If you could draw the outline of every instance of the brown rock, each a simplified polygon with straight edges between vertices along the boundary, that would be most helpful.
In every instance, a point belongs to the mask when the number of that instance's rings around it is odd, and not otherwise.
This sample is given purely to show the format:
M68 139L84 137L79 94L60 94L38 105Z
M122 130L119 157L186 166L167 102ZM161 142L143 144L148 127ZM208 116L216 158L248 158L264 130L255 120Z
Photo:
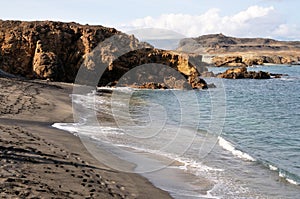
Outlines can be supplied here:
M264 58L260 56L243 56L242 61L244 63L246 63L244 64L248 66L257 65L263 65L264 63Z
M120 32L112 28L107 28L100 26L86 26L75 23L67 23L47 21L21 22L23 21L4 21L0 20L0 48L1 60L0 68L6 72L13 74L31 78L33 77L45 79L50 78L57 81L62 81L73 82L76 76L76 74L82 62L84 54L90 52L95 48L97 44L105 39Z
M206 72L201 73L201 77L215 77L216 76L213 72L209 71L204 71Z
M213 64L218 67L222 66L231 67L240 67L256 65L262 65L266 63L277 64L289 64L298 63L298 57L290 55L290 56L287 55L283 56L275 55L255 56L244 55L242 56L236 56L227 55L223 56L215 56L212 60Z
M234 67L257 65L261 65L265 63L278 64L300 64L300 41L280 41L267 38L239 38L226 36L222 34L211 34L209 35L203 35L196 38L186 38L180 41L179 44L178 51L209 55L216 57L211 61L217 66L236 66Z
M100 85L105 85L109 84L113 80L120 80L118 85L130 85L136 84L141 85L146 82L152 82L163 83L169 88L185 89L190 88L203 88L203 89L207 88L206 82L199 78L200 75L196 67L192 65L189 61L189 56L175 52L162 50L159 49L147 48L131 51L114 60L110 67L106 69L100 81ZM128 75L123 76L127 73Z
M276 55L272 55L270 56L263 56L264 60L264 63L278 64L282 64L281 61L281 57Z
M242 62L242 56L214 56L212 60L213 64L217 67L226 66L235 67L235 66L237 67L246 66L246 64Z
M98 85L102 86L109 85L118 85L118 81L129 71L138 66L153 63L169 66L169 70L161 67L156 68L150 67L146 71L137 69L135 74L132 72L123 83L128 85L138 83L141 85L148 82L165 83L163 78L171 76L175 78L173 87L180 88L186 87L186 82L193 88L206 88L206 82L198 78L199 74L198 70L204 71L203 67L196 66L199 56L193 56L193 60L187 55L174 52L155 49L149 44L140 42L133 36L122 33L112 28L108 28L101 26L96 26L82 25L75 23L67 23L47 21L21 22L23 21L0 21L0 69L5 72L30 78L48 79L58 81L74 82L79 68L83 66L81 73L82 77L76 83ZM103 73L98 83L98 78Z
M281 63L284 64L295 64L299 63L299 61L298 57L294 56L284 56L282 57L281 58Z
M176 79L176 77L172 76L168 76L170 77L165 77L164 80L165 85L169 88L183 89L187 89L192 87L191 86L186 80L187 79Z
M165 89L169 88L165 85L160 83L150 82L148 83L144 83L140 86L136 85L135 87L135 85L131 85L131 87L143 89Z
M59 69L59 65L58 63L56 54L52 52L44 52L42 46L41 41L39 40L36 45L36 48L33 60L33 71L35 72L36 76L41 78L44 79L59 79L59 77L57 77Z
M245 79L243 78L252 79L270 79L271 77L269 73L261 71L257 72L253 71L247 71L247 68L245 67L240 67L242 68L238 68L230 69L227 70L223 73L221 73L217 75L218 78L235 79Z

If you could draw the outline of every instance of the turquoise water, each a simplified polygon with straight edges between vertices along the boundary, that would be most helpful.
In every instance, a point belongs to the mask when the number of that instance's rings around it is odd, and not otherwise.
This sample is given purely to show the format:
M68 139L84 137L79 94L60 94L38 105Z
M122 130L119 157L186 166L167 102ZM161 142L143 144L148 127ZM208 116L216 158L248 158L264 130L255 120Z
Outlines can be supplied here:
M300 66L263 66L249 69L289 74L280 79L258 80L232 80L212 78L205 79L210 83L215 83L217 88L205 91L153 90L141 90L127 89L113 90L113 95L93 93L87 96L73 95L73 99L75 115L78 119L76 124L56 124L56 127L71 131L88 137L98 142L100 146L120 158L136 164L135 171L147 177L156 185L170 192L173 197L178 198L300 198L300 103ZM176 177L164 177L170 174L170 170L182 172ZM210 68L213 72L226 70L226 68ZM124 169L107 161L108 165L117 169ZM97 122L94 115L98 115ZM202 179L208 180L203 183Z

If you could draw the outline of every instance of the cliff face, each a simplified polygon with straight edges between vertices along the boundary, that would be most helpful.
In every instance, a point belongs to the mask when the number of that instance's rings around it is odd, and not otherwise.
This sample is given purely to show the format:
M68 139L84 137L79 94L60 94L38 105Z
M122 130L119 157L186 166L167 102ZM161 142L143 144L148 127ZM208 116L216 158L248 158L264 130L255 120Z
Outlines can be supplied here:
M250 65L267 63L280 64L298 64L300 61L300 41L279 41L271 39L263 38L241 38L229 37L222 34L213 34L209 35L205 35L195 38L186 39L182 39L177 50L181 51L185 51L192 52L200 54L209 54L217 58L211 62L217 66L243 66Z
M98 43L111 36L119 32L112 28L107 28L100 26L85 26L74 23L66 23L46 21L44 22L32 22L10 21L0 21L0 42L1 52L0 65L1 69L9 73L23 76L31 78L50 78L54 80L73 81L77 71L80 66L84 53L89 53Z
M26 22L18 21L0 21L0 69L11 74L23 76L29 78L33 78L48 79L56 81L74 82L77 73L82 63L87 71L92 71L99 72L94 67L100 62L108 65L107 69L104 71L99 85L113 84L117 82L119 78L131 69L141 64L154 63L165 64L178 71L183 75L194 88L204 87L198 78L199 74L194 65L190 63L188 57L178 54L161 50L155 49L149 44L140 42L133 36L129 36L114 29L101 26L82 25L75 23L67 23L47 21ZM116 41L110 40L115 37Z

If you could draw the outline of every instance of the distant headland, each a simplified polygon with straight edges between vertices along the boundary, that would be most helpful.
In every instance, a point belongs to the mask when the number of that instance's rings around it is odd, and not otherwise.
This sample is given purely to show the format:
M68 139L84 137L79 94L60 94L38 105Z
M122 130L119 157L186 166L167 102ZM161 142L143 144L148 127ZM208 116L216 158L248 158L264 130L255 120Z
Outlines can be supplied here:
M278 41L273 39L263 38L238 38L226 36L222 34L212 34L200 36L196 38L188 38L181 40L179 44L178 51L186 51L193 52L197 54L204 54L211 58L211 64L214 66L249 66L253 65L274 64L300 64L300 41Z

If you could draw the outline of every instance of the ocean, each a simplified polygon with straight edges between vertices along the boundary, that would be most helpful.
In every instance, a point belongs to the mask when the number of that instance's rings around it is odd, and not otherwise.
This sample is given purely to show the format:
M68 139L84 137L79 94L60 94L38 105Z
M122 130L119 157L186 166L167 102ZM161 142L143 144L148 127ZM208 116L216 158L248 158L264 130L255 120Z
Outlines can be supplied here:
M143 90L127 88L98 88L101 92L93 91L86 95L74 92L72 96L75 123L57 123L52 126L71 132L80 137L87 148L98 160L115 169L127 172L136 172L146 177L156 186L167 191L175 198L300 198L300 66L273 65L252 67L247 70L259 70L289 75L278 79L257 80L245 79L228 79L208 78L204 79L209 83L213 83L218 87L205 90ZM209 68L210 72L223 72L228 68ZM108 158L103 153L125 161L129 164Z

